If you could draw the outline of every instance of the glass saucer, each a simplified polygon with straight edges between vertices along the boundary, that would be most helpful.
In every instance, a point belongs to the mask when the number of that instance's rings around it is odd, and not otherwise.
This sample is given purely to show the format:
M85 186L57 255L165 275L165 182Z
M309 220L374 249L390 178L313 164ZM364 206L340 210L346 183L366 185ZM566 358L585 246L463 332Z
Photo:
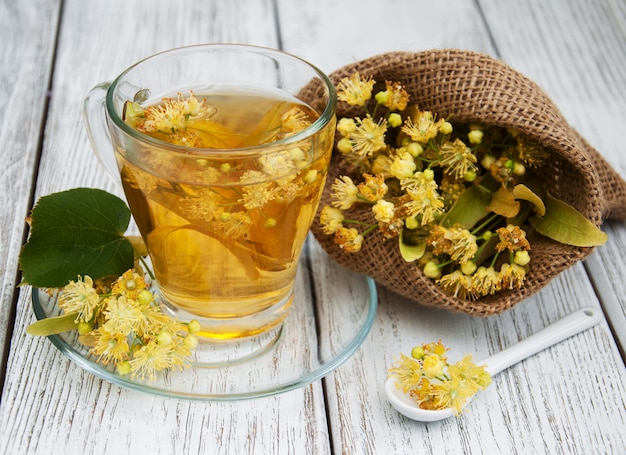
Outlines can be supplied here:
M209 365L201 359L192 360L192 366L182 371L160 372L155 381L136 381L116 373L113 367L100 364L77 339L76 331L49 336L52 343L65 355L82 368L107 381L131 389L163 396L206 401L225 401L247 399L273 395L305 386L327 375L348 360L364 341L374 321L377 305L377 295L375 283L372 279L347 270L329 261L323 261L315 266L314 284L310 281L311 270L303 260L299 268L292 309L282 325L278 339L262 354L245 361L230 365L217 364ZM58 301L39 289L32 289L32 303L37 319L59 315ZM315 301L311 296L307 289L314 289ZM333 283L331 290L324 284Z

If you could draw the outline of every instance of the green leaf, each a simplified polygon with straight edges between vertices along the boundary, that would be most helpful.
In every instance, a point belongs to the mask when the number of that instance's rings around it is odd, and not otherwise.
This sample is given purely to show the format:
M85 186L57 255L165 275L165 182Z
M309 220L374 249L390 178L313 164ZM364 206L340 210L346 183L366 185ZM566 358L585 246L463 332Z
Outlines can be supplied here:
M424 254L426 250L426 242L424 241L416 245L411 245L404 243L402 233L399 237L399 250L403 259L407 262L413 262L421 258Z
M582 247L591 247L600 245L606 242L608 236L574 208L566 203L546 194L544 201L546 210L544 217L531 217L529 220L532 226L541 234L559 242L565 244Z
M490 203L492 197L492 193L477 186L471 186L462 193L443 219L441 223L444 227L451 227L458 224L467 229L471 229L475 224L490 213L487 207Z
M487 208L488 210L493 212L506 218L513 218L520 212L520 203L515 200L514 193L502 185L496 192L492 194L492 198Z
M20 255L20 267L23 273L23 283L39 287L62 287L79 275L88 275L95 279L110 275L120 275L133 266L134 257L132 245L124 236L130 220L130 212L124 201L111 194L101 190L86 188L78 188L41 197L33 209L30 236Z
M78 324L75 321L77 317L78 313L72 313L55 317L49 317L35 322L26 329L27 333L34 336L47 336L73 330L76 329Z
M517 200L518 199L525 200L533 204L537 215L542 216L545 214L545 205L543 201L540 196L527 186L523 184L517 184L513 189L513 194Z

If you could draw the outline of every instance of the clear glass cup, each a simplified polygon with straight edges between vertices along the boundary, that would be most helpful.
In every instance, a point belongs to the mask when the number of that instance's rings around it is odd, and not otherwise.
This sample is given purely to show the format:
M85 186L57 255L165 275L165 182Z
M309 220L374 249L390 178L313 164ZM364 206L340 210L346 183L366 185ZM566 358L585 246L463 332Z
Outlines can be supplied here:
M163 304L182 320L197 319L202 325L201 335L212 340L242 340L276 331L289 312L300 253L316 212L327 173L334 140L336 93L328 77L310 63L281 51L247 45L211 44L179 48L157 54L130 67L113 81L98 85L88 93L83 110L92 147L107 169L120 178L131 212L146 244ZM197 102L190 102L191 93Z

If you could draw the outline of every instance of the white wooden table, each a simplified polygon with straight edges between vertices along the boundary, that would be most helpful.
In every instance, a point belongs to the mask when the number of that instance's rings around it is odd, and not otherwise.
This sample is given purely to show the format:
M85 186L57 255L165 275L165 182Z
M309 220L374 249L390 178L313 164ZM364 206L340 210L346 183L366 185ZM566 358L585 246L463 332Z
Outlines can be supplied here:
M626 223L606 222L609 241L584 262L564 272L540 293L499 316L482 319L418 307L380 288L376 320L368 337L356 354L335 372L309 386L271 397L235 402L200 402L157 397L104 382L71 362L46 339L27 336L24 328L33 321L30 288L15 288L20 280L16 260L28 230L24 220L37 197L82 185L117 191L92 155L83 126L81 107L85 93L96 83L113 78L132 63L155 52L183 45L211 42L241 42L279 48L301 56L329 72L351 62L388 51L452 47L481 51L500 58L538 83L551 96L567 118L622 174L626 176L626 3L622 0L451 0L438 2L423 0L177 0L0 0L0 141L2 145L0 225L0 344L3 354L0 372L0 454L163 454L184 453L217 454L419 454L423 453L626 454ZM392 409L382 394L386 371L395 356L418 343L443 339L448 345L475 353L478 359L517 342L571 311L590 304L603 310L605 322L500 374L462 417L428 425L407 420ZM314 270L324 267L326 257L312 241L310 255ZM331 278L312 283L330 296L338 283Z

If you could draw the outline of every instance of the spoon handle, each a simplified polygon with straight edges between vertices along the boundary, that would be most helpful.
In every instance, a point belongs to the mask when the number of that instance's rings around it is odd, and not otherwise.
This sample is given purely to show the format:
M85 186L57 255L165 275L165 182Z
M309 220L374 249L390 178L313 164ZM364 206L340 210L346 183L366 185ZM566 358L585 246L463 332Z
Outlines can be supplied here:
M533 335L518 343L476 364L481 365L486 363L486 369L492 376L526 358L596 325L603 319L601 310L593 307L583 307L548 326Z

